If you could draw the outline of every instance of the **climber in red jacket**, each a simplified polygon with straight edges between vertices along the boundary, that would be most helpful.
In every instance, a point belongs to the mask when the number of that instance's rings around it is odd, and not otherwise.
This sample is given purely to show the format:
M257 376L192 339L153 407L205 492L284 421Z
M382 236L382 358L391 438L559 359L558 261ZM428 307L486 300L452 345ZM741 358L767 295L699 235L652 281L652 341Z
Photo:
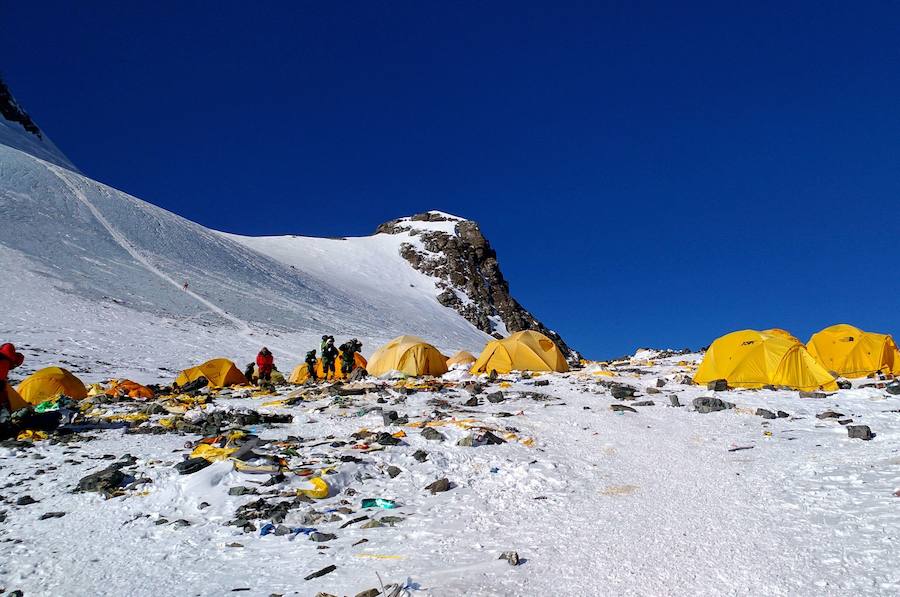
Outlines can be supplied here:
M12 410L7 402L6 386L8 382L8 377L9 371L21 365L24 361L24 355L16 351L15 346L11 343L5 343L0 346L0 409Z
M256 362L258 369L258 381L270 381L272 371L274 367L274 357L267 347L263 347L257 355Z

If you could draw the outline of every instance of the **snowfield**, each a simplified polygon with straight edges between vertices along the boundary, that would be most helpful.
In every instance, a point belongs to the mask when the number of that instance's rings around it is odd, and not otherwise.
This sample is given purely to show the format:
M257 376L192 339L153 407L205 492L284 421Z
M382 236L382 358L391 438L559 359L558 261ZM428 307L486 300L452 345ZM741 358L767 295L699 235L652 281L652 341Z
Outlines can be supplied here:
M418 241L411 233L342 239L288 237L255 239L216 232L67 169L0 144L0 270L16 291L7 295L0 336L26 348L26 368L20 374L58 362L59 351L84 371L128 376L144 383L171 379L171 372L222 355L242 365L251 360L262 345L270 347L283 370L293 366L328 333L340 338L359 337L367 355L392 338L404 334L421 335L449 355L461 349L478 351L489 337L452 310L438 304L435 280L414 270L399 254L400 243ZM426 229L436 223L411 223Z
M445 388L406 394L388 382L376 382L364 396L315 398L290 406L262 406L278 397L219 397L205 409L245 409L293 415L293 423L250 428L264 439L300 438L290 466L328 467L332 496L290 509L282 524L287 528L308 527L337 536L320 544L303 535L259 535L266 520L256 520L250 533L229 524L239 506L259 499L261 495L228 495L232 487L251 487L274 503L309 485L297 475L264 487L270 476L237 472L227 460L186 476L171 468L191 451L183 446L200 436L175 433L139 435L116 430L89 431L66 443L0 448L0 466L5 471L0 537L6 556L0 564L0 588L24 590L26 595L220 595L242 588L247 595L352 595L397 582L405 595L886 595L900 591L900 529L898 399L877 388L846 389L825 398L803 398L791 391L710 391L674 381L685 369L677 357L619 369L613 377L594 375L590 369L525 379L513 374L485 387L478 406L463 405L472 396L448 380ZM102 469L126 453L138 459L129 474L150 480L108 500L95 493L70 493L82 476ZM399 444L368 453L354 448L358 431L406 433ZM826 410L837 411L877 433L872 441L852 440L838 420L815 418ZM609 405L636 403L614 400L606 386L610 381L638 387L636 412L612 412ZM472 426L483 426L507 441L500 445L457 446ZM713 395L736 404L736 408L702 415L690 407L693 398ZM394 499L401 507L391 510L361 508L362 498ZM425 487L440 477L450 480L451 490L432 495ZM384 425L382 410L408 416L409 424ZM422 423L429 420L445 441L426 440L422 434ZM768 420L754 414L756 408L785 411L790 417ZM497 558L506 551L518 552L518 567ZM383 527L363 528L366 521L393 515ZM303 578L332 564L337 569L312 581ZM110 413L127 411L127 402L99 406ZM501 402L485 401L486 394L503 392ZM667 381L658 394L648 394L660 378ZM669 395L676 395L685 407L669 407ZM450 371L446 379L467 379L465 372ZM418 449L428 452L424 463L412 457ZM40 520L47 512L64 512L63 517ZM25 494L38 503L14 505ZM139 425L154 426L165 413Z

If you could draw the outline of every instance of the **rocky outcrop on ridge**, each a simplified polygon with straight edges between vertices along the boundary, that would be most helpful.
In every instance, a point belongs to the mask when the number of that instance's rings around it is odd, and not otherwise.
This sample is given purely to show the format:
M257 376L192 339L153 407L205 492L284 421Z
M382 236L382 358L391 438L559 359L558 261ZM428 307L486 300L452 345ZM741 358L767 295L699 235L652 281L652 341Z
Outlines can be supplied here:
M551 338L570 360L579 358L579 354L568 346L558 333L548 328L510 295L509 286L500 269L496 253L475 222L435 211L430 211L409 217L390 221L379 226L375 233L392 234L407 234L419 241L401 244L400 254L417 270L436 279L437 286L443 291L436 298L441 304L458 312L479 329L496 337L519 331L535 330ZM451 234L449 226L427 226L418 223L456 223Z

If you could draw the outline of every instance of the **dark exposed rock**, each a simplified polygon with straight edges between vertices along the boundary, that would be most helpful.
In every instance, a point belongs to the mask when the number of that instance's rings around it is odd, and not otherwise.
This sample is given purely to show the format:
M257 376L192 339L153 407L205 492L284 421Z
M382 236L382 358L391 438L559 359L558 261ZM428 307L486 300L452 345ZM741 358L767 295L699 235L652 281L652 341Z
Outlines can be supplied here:
M632 406L639 407L655 406L655 402L651 400L646 400L642 401L637 401L632 403Z
M502 391L497 391L495 392L489 393L486 397L489 402L494 403L498 403L503 402L506 398Z
M66 515L66 512L57 511L53 512L49 512L42 514L39 518L39 520L45 520L55 518L60 518Z
M388 475L392 478L394 478L398 476L402 472L401 469L395 466L392 465L387 467L386 471Z
M441 492L446 492L451 488L449 480L446 478L438 479L424 488L434 494Z
M379 589L373 588L368 590L363 591L356 594L355 597L377 597L381 593Z
M673 394L674 395L669 395L668 397L670 401L670 406L675 407L680 407L684 406L680 403L678 396Z
M836 412L829 410L827 410L824 412L816 415L816 418L821 420L830 419L839 419L844 417L845 415L841 413Z
M717 398L699 397L694 399L692 403L695 410L700 413L709 413L734 408L734 404Z
M610 410L614 412L632 412L636 413L638 411L630 406L619 404L611 404L609 407Z
M778 418L776 414L768 410L760 408L757 408L755 414L765 419L773 419Z
M333 534L327 533L316 532L312 532L309 536L309 540L316 542L325 542L333 540L337 538L337 536Z
M323 576L328 574L336 570L338 568L334 565L330 565L317 571L310 574L303 579L305 580L309 580Z
M7 85L0 78L0 113L6 120L19 123L28 132L39 138L43 138L40 130L28 114L21 108L13 97Z
M422 430L421 434L426 440L433 441L443 441L446 439L445 436L435 429L431 427L426 427Z
M182 475L194 473L212 464L209 460L201 457L196 457L194 458L190 458L175 465L175 469Z
M854 439L859 439L867 441L873 439L874 435L868 425L848 425L847 428L849 438Z
M20 497L15 501L15 505L22 506L26 505L30 505L39 502L29 495L25 495Z
M507 552L503 552L498 559L508 560L506 561L512 566L516 566L520 563L520 559L518 553L514 551L509 551Z
M554 341L568 359L577 360L580 355L569 347L558 334L545 326L510 295L508 284L500 270L496 253L481 232L477 223L465 220L456 221L454 234L438 231L416 230L404 220L394 220L378 226L376 233L395 234L410 233L418 237L425 250L418 249L411 243L402 243L399 254L415 269L436 279L436 285L442 290L436 299L444 306L455 310L479 329L489 334L497 333L496 323L490 318L499 316L509 333L526 330L534 330L544 334ZM428 212L410 217L414 221L437 221L431 218L449 219L435 212Z
M104 469L81 478L76 487L75 491L80 492L98 492L108 495L112 494L115 490L125 485L129 477L119 469L122 467L114 464Z
M418 450L413 454L413 458L419 462L425 462L428 458L428 453L423 450Z
M839 389L852 389L852 384L853 383L848 380L838 380L836 383Z
M712 381L707 384L707 389L714 391L727 391L728 387L727 384L727 380L722 379Z
M622 384L615 384L610 386L610 392L614 399L621 400L633 400L637 391L634 387Z
M471 398L464 402L464 406L470 407L474 407L479 406L479 400L477 396L473 395Z
M776 414L778 418L789 418L790 416L787 412L780 410L778 410Z
M250 494L254 494L257 492L254 488L243 486L237 486L229 488L228 495L234 496L238 496Z
M401 440L392 436L391 434L384 432L378 433L374 441L382 446L395 445L399 444Z

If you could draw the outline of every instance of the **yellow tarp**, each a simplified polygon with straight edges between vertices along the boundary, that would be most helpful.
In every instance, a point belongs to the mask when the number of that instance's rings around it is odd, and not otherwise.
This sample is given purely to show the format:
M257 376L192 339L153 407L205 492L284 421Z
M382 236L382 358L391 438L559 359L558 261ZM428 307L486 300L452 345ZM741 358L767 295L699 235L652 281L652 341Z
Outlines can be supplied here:
M370 375L379 376L394 370L399 371L410 376L421 376L425 375L440 376L448 371L446 359L437 349L420 338L413 336L401 336L392 340L377 350L370 359L367 368Z
M767 385L783 386L806 391L819 389L828 390L837 390L835 379L806 349L802 343L787 336L752 330L742 330L725 335L715 340L707 351L694 377L695 383L704 384L724 378L731 387L760 388Z
M887 374L900 375L900 353L891 335L867 332L846 324L839 324L824 329L811 337L807 345L809 352L821 362L824 367L842 376L853 378L864 377L879 371Z
M235 365L232 361L224 358L217 358L208 361L198 366L186 369L180 372L176 380L177 385L182 386L201 377L206 377L211 387L222 387L236 385L247 384L248 382L244 375Z
M198 444L190 454L191 458L201 457L211 462L225 461L229 456L237 451L237 448L227 447L222 448L207 444Z
M463 365L461 364L469 365L473 363L477 360L475 356L471 353L467 351L459 351L454 355L447 360L447 364L448 368L457 365Z
M549 371L564 372L569 370L568 365L562 353L553 341L538 332L529 330L515 333L502 340L493 340L489 342L471 369L472 373L488 373L493 370L503 374L514 370L523 371Z
M133 399L152 399L154 395L153 391L146 387L133 381L126 379L120 380L111 380L111 387L104 392L108 395L114 396L122 393Z
M77 400L87 398L87 389L84 383L69 371L58 367L48 367L35 372L20 383L16 389L23 400L31 404L36 405L60 395L65 395Z
M306 363L301 363L294 368L289 378L290 383L300 384L305 383L308 379L308 368ZM340 357L342 353L339 351L338 357L335 363L335 372L330 379L344 379L345 377L341 370L341 362ZM367 368L368 363L365 358L359 353L354 353L354 368ZM324 367L321 359L317 359L316 374L319 380L324 379Z

